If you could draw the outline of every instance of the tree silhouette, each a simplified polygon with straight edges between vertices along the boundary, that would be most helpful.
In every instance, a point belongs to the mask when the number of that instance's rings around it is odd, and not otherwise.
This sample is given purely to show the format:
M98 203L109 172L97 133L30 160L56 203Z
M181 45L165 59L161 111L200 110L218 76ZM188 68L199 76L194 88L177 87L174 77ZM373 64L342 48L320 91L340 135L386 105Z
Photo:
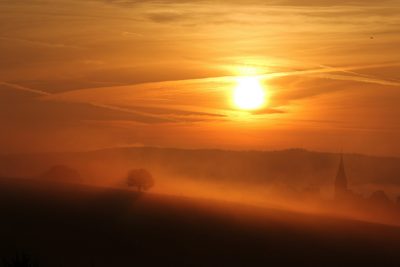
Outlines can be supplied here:
M391 202L389 198L383 190L379 190L374 192L373 192L371 196L370 195L370 200L376 203L383 204L387 204Z
M49 170L42 174L41 178L46 180L63 181L73 182L77 182L81 181L81 177L78 171L74 169L64 165L54 165L56 166L52 166Z
M128 186L135 187L136 187L139 192L144 191L142 190L147 190L154 186L154 180L150 172L144 169L134 169L129 171L127 178L127 182Z

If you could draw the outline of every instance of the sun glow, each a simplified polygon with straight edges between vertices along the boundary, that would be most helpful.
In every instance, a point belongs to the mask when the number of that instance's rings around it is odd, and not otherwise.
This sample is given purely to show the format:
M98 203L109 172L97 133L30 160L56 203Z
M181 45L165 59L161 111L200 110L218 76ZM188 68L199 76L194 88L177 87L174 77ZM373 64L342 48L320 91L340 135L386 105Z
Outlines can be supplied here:
M249 77L241 77L237 79L237 85L234 91L233 96L233 101L236 107L245 110L254 110L259 109L265 105L266 99L266 94L265 90L261 84L259 77Z

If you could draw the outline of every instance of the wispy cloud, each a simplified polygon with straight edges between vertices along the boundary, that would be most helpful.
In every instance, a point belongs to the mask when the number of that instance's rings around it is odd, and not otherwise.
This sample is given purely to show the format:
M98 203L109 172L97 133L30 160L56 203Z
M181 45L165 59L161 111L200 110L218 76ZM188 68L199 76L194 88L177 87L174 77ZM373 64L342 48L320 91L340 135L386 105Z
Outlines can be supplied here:
M9 37L4 36L0 36L0 40L2 41L6 41L15 43L16 42L25 43L30 45L47 47L52 48L65 48L80 49L84 49L84 47L73 45L59 43L45 42L43 41L26 39Z

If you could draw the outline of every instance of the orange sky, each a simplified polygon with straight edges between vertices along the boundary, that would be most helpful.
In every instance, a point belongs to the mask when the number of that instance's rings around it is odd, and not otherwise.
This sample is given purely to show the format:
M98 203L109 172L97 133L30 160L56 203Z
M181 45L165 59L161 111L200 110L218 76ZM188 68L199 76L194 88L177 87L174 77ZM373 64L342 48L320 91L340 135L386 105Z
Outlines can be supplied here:
M0 105L0 151L7 152L86 150L106 147L143 145L194 148L256 149L278 149L294 147L337 152L342 149L349 152L400 156L400 15L400 1L290 0L253 1L126 0L122 1L52 0L0 1ZM251 112L240 110L231 104L237 76L249 73L259 75L269 96L268 105L262 109Z

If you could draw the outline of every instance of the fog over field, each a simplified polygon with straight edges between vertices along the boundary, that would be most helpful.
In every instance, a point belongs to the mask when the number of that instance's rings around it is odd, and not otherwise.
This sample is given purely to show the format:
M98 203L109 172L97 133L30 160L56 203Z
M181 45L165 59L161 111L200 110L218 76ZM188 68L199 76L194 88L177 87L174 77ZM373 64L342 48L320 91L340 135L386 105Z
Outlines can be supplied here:
M154 176L155 182L152 192L170 195L220 200L266 207L276 207L293 210L324 214L331 214L398 225L400 212L396 215L396 209L380 209L371 199L374 192L383 190L394 206L400 194L400 159L391 157L382 157L348 154L343 154L345 169L348 177L349 189L360 199L365 199L362 204L353 202L337 204L334 200L334 184L340 161L340 154L315 152L298 149L278 151L235 151L213 150L192 150L164 148L139 147L141 148L117 148L85 152L65 153L2 155L1 160L1 171L5 177L31 179L40 181L43 174L53 166L64 165L75 169L81 176L79 181L69 181L84 184L115 188L127 188L126 179L129 169L145 168ZM49 182L66 181L61 177L52 177Z

